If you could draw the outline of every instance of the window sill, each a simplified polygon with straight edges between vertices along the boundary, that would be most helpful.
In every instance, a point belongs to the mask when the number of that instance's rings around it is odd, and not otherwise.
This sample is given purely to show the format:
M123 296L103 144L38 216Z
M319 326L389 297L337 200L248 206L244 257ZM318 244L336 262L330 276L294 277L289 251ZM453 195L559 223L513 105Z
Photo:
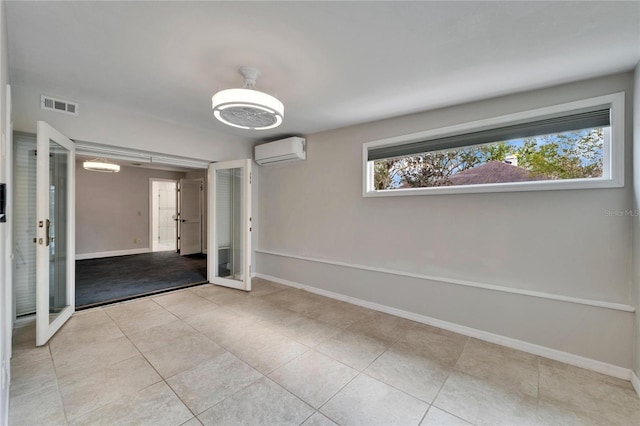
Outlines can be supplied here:
M486 184L421 188L394 189L388 190L366 191L362 195L366 197L410 196L422 195L439 195L462 194L504 192L517 192L559 190L595 189L623 187L624 183L609 179L600 178L602 179L582 179L543 181Z

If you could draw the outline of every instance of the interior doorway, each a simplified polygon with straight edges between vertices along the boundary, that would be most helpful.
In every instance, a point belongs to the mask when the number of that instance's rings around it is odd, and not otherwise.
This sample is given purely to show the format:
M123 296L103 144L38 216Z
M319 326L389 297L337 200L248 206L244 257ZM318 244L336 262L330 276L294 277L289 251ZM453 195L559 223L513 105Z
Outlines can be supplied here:
M178 197L177 186L178 182L173 180L150 178L150 223L151 227L149 232L151 239L149 246L152 252L167 251L178 251Z
M75 141L76 161L68 163L75 172L74 194L76 201L74 210L75 224L74 253L66 257L75 261L75 272L74 289L76 310L186 287L207 281L206 231L207 197L207 161L166 156L160 157L150 153ZM13 235L15 259L12 272L15 317L26 319L33 316L36 310L36 251L38 236L36 208L36 137L32 134L14 133L12 150L14 182ZM176 208L180 209L180 196L176 197L176 185L185 181L198 183L190 186L193 194L184 200L196 199L184 225ZM84 161L91 161L98 157L120 166L118 173L98 173L84 168ZM189 227L189 248L184 255L180 253L180 227ZM50 227L51 247L59 247L62 241L58 235L62 228L59 223L57 228ZM161 183L154 198L151 178ZM150 213L155 210L157 214L155 225Z
M206 203L203 185L207 175L206 170L152 163L148 164L106 156L111 162L120 166L118 173L100 173L84 170L82 162L86 157L81 154L77 167L77 232L76 291L77 309L83 309L207 282L207 258L204 252L202 210Z

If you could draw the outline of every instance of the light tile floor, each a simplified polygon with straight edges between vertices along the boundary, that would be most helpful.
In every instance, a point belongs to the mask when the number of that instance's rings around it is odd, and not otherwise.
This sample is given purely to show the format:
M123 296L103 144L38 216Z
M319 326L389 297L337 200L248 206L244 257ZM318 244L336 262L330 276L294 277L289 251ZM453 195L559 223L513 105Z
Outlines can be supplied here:
M15 329L13 346L10 425L104 424L161 425L470 425L556 425L561 424L640 425L640 402L630 383L571 366L277 284L257 279L251 293L207 285L75 314L46 347L34 348L35 332L33 325Z

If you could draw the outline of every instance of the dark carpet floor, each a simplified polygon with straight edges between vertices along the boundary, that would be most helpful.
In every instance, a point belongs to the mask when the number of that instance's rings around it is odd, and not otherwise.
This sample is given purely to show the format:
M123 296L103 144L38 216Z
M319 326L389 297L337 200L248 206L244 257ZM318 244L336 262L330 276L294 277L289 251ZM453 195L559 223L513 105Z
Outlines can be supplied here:
M75 294L77 308L112 301L125 300L138 295L202 282L207 280L206 254L198 254L182 256L174 252L157 252L134 255L76 261L76 285Z

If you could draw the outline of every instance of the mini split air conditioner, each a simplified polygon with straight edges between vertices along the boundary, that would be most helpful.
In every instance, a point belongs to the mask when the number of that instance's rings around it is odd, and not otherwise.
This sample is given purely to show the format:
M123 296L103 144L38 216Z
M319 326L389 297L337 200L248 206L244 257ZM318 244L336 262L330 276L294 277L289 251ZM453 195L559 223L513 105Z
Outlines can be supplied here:
M306 159L306 139L299 137L290 137L288 138L255 146L255 161L260 165L265 165L276 164Z

